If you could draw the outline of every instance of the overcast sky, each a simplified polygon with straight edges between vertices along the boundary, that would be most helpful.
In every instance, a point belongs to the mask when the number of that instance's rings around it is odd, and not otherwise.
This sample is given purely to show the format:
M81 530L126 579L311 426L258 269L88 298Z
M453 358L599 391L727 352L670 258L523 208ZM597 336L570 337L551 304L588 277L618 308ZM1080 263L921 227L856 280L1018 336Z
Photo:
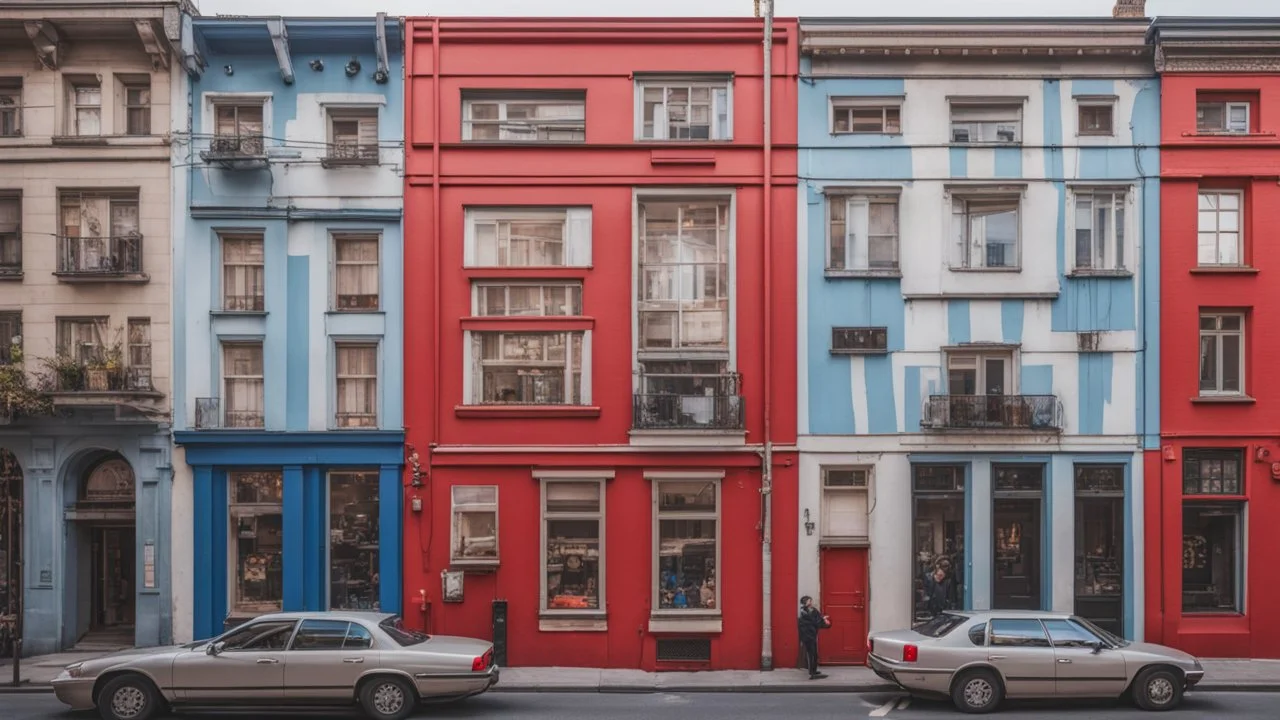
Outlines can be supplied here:
M341 16L370 15L382 10L390 15L579 16L625 15L646 16L723 16L752 14L752 0L541 0L535 3L528 0L195 0L204 16L220 14ZM775 0L776 16L958 16L965 15L990 16L1109 16L1115 0ZM1147 0L1147 15L1231 15L1280 16L1280 0Z

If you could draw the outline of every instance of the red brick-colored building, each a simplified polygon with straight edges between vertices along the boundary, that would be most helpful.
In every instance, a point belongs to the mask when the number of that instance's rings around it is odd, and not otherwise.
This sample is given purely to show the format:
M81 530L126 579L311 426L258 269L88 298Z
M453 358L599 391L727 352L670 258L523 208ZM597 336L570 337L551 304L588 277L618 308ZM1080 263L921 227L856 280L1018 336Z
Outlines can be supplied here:
M406 429L419 469L406 478L405 615L408 623L435 632L498 638L500 663L511 664L646 668L753 668L796 663L796 546L796 22L779 20L773 29L771 140L765 136L764 21L710 19L408 19L405 297Z
M1280 273L1280 247L1273 235L1280 222L1280 26L1275 19L1157 19L1149 34L1157 45L1157 70L1162 74L1161 227L1161 452L1149 461L1146 488L1146 638L1209 657L1280 657L1280 581L1268 556L1280 543L1280 444L1280 385L1274 382L1273 358L1280 347L1280 307L1272 274Z

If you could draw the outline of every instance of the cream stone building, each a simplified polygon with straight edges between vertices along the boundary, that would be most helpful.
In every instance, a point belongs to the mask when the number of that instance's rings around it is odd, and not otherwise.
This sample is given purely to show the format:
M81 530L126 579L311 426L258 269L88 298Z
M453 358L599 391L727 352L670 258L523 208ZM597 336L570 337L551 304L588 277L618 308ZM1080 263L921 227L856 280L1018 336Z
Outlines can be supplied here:
M197 56L180 48L194 8L185 0L39 1L0 0L0 449L0 655L13 652L13 637L22 637L25 656L81 645L153 645L170 641L172 623L169 561L171 290L171 145L175 137L171 108L186 105L177 78Z

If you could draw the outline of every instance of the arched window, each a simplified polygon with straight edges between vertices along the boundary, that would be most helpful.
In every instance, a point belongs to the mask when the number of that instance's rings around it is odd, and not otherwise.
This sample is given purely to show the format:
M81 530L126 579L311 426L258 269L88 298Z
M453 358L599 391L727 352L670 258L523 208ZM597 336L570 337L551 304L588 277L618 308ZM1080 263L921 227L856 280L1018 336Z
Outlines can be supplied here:
M131 466L122 458L112 458L99 463L90 473L83 486L81 501L88 503L110 503L133 502L135 497L135 479Z

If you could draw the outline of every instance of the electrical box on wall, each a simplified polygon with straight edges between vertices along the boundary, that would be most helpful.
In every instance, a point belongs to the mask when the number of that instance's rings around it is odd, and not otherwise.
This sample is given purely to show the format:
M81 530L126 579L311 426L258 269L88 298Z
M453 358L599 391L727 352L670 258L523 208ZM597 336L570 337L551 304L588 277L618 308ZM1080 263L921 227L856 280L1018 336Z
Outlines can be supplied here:
M464 598L464 572L456 570L446 570L441 572L442 584L442 599L446 602L462 602Z
M508 605L507 601L502 599L495 599L492 603L492 635L494 647L494 662L500 667L506 666L508 645L507 635Z

